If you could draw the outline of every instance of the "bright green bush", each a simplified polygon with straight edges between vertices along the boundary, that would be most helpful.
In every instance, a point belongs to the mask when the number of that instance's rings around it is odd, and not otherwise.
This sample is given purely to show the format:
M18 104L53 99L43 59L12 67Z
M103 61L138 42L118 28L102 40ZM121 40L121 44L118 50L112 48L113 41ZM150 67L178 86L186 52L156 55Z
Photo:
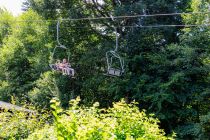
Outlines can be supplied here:
M18 112L13 111L13 113L8 112L4 112L0 113L0 139L8 140L13 139L20 139L27 138L29 134L31 134L35 129L39 128L43 125L43 121L42 119L38 119L37 117L33 115L29 115L28 113L24 113Z
M56 132L54 131L54 127L47 124L48 125L46 125L41 129L37 129L30 135L29 136L26 140L57 140L56 136Z
M71 100L70 103L71 107L67 111L63 111L60 107L60 103L55 99L51 100L52 105L50 106L54 109L53 114L55 118L57 136L59 140L65 139L74 140L88 140L86 139L95 140L116 140L114 139L130 140L134 139L143 140L149 139L154 140L159 140L174 139L171 137L166 137L164 132L158 126L159 121L151 116L153 115L146 116L145 111L140 112L138 107L137 107L135 101L131 104L126 104L124 100L120 102L114 103L112 108L104 109L98 109L99 103L95 103L92 107L84 107L78 105L80 100L78 97L76 100Z

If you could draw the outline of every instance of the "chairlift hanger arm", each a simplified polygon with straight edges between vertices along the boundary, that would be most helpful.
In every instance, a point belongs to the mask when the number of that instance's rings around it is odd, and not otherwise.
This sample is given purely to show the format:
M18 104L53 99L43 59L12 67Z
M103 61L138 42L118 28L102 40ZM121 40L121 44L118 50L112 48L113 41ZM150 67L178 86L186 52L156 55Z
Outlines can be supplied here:
M60 43L59 39L59 35L60 31L59 33L60 29L60 20L58 20L57 23L57 39L58 47L62 48L67 49L65 46Z
M118 49L118 37L117 28L115 26L115 30L116 40L116 46L114 51L117 51Z

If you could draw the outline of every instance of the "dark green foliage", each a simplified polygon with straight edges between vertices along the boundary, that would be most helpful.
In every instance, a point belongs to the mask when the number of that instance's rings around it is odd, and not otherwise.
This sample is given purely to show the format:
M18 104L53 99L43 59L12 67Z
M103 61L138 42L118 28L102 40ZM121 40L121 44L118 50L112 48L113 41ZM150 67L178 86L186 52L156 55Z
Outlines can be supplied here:
M35 87L29 93L29 97L32 103L38 107L43 108L49 109L50 105L50 101L53 97L58 96L59 91L52 73L48 72L45 72L35 83Z

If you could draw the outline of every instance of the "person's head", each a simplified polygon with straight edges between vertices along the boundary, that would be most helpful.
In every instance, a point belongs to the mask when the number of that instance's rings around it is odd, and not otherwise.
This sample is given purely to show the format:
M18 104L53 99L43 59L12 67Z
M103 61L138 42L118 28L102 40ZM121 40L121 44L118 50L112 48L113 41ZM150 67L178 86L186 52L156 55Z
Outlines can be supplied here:
M67 59L63 59L63 63L67 63Z

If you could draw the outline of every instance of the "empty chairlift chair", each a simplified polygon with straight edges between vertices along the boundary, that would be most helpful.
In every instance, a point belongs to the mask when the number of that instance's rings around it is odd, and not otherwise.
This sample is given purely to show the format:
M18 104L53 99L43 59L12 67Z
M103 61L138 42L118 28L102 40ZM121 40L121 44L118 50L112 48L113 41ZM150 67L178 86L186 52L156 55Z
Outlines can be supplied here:
M106 52L107 66L107 74L105 75L112 76L121 76L123 75L125 70L124 69L124 59L121 57L120 56L117 52L118 48L118 34L116 28L115 29L116 39L116 43L115 50L113 50Z
M124 72L124 60L120 57L118 53L114 51L108 51L107 53L106 51L107 66L107 75L112 76L122 76Z

